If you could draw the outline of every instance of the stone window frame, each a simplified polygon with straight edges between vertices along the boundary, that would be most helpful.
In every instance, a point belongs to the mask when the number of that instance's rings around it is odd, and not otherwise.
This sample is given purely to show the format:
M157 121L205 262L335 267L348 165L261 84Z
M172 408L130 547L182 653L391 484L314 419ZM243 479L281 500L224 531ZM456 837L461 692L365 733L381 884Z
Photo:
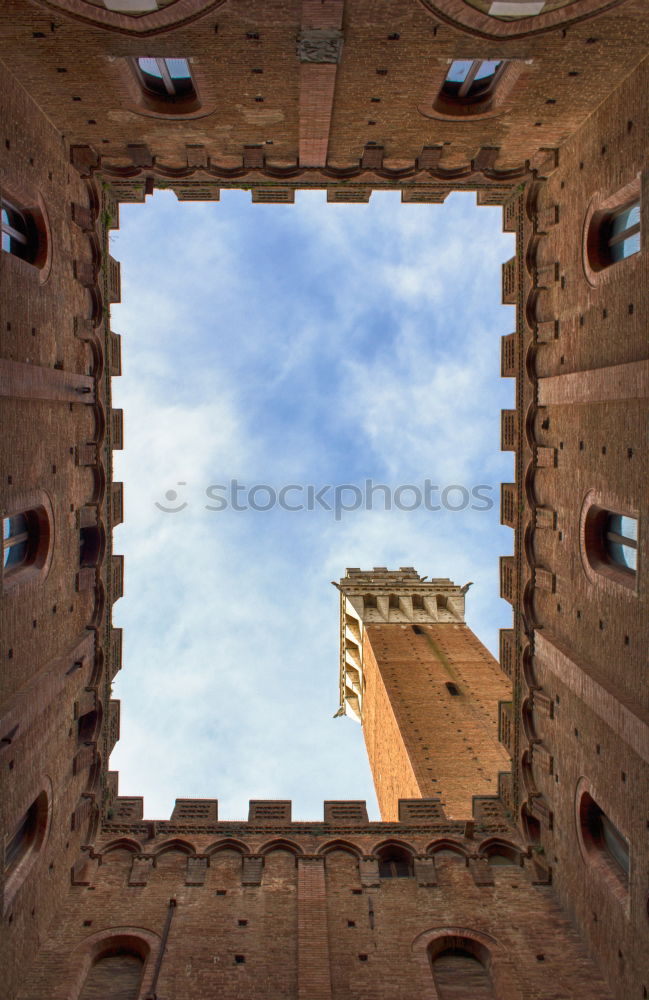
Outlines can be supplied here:
M576 787L574 805L575 824L580 853L585 864L589 869L597 874L600 880L610 891L615 898L629 910L630 904L630 889L633 871L633 862L630 841L600 804L601 798L593 788L588 778L581 776ZM592 810L593 805L612 826L618 835L624 839L628 845L629 868L626 875L607 847L602 837L598 837L589 826L586 810Z
M443 94L450 66L458 60L451 58L439 63L425 94L424 100L416 108L422 116L435 119L472 122L501 115L513 106L513 90L525 67L531 60L510 59L505 57L501 59L486 60L481 56L471 61L502 61L503 65L490 87L475 99L471 98L467 100Z
M579 521L579 541L582 566L587 577L592 584L602 586L614 593L619 593L620 589L638 595L641 565L640 546L640 515L638 510L619 497L603 494L593 489L586 494L581 509ZM636 570L626 569L607 557L605 541L602 537L602 521L611 514L615 514L632 518L638 523L637 560Z
M649 185L639 172L630 182L612 193L597 192L591 200L587 208L582 227L582 266L586 280L593 287L604 284L611 280L618 279L620 274L615 265L625 264L629 267L638 266L643 256L642 236L647 230L647 202L649 198ZM602 247L606 228L614 217L637 202L640 206L640 229L641 245L639 251L617 261L609 259Z
M27 878L49 837L52 815L52 787L49 778L43 778L36 793L32 792L24 801L18 817L8 828L11 832L6 838L3 850L3 868L4 876L3 899L3 915L8 915L15 896ZM7 855L13 849L16 855L7 861ZM13 842L20 836L20 843L16 846Z
M0 576L3 592L12 592L26 586L42 582L48 574L53 556L54 536L54 521L52 504L49 495L43 491L31 491L14 494L11 499L8 506L2 513L4 535L4 520L15 516L24 515L28 517L28 543L28 553L24 561L13 568L6 569L4 564L4 536L2 546L3 554L0 570Z

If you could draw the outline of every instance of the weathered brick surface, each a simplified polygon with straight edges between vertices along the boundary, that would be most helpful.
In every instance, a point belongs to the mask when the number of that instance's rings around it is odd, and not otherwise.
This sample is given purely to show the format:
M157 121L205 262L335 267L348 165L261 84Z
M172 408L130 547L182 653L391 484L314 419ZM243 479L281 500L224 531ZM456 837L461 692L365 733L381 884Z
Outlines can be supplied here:
M48 254L43 268L32 266L8 253L0 252L0 365L7 376L0 386L0 417L5 445L0 462L0 505L3 515L44 505L50 524L49 554L43 568L10 587L6 578L0 605L0 769L1 835L8 839L39 792L47 792L51 817L42 849L27 859L28 875L23 879L2 878L2 975L4 996L14 996L27 964L43 939L70 880L70 869L79 857L80 846L91 837L98 813L94 798L81 798L85 794L101 799L97 734L86 732L82 741L79 726L79 708L91 693L100 711L106 697L101 676L103 634L87 627L97 623L103 569L100 564L90 570L90 587L78 590L80 526L90 504L102 511L102 490L97 464L105 385L101 380L100 338L91 331L92 343L75 335L77 318L87 322L93 307L90 292L75 279L73 261L93 258L89 238L72 219L73 202L90 212L91 191L69 167L66 143L4 67L0 66L2 141L0 189L3 198L27 207L40 205L46 221ZM78 449L93 441L93 465L78 464Z
M609 1000L611 996L548 887L534 885L536 867L528 858L521 864L488 866L492 884L477 885L466 860L490 842L489 830L480 827L470 841L462 836L462 825L445 821L425 827L391 823L331 827L322 823L288 824L270 831L244 823L224 823L188 831L180 840L165 831L153 840L118 847L129 828L108 826L96 846L101 858L92 887L74 887L57 923L18 996L23 1000L37 1000L45 987L53 1000L68 998L97 933L120 927L155 937L162 934L170 897L177 901L158 983L158 995L181 1000L199 1000L214 993L226 1000L327 997L351 1000L380 997L412 1000L413 996L435 997L425 948L432 932L452 927L487 936L493 951L493 978L514 986L497 994L505 998ZM359 859L391 839L435 860L437 885L421 886L415 878L383 879L363 890L359 877ZM263 872L260 886L242 885L242 849L263 855ZM209 856L204 884L190 887L185 881L187 851ZM154 858L147 885L128 885L135 848ZM150 976L155 954L149 960L144 981ZM227 846L234 838L240 846L235 850ZM443 850L450 842L458 854ZM139 838L139 825L131 830Z
M451 819L471 818L473 795L497 794L497 772L510 770L510 759L498 741L498 700L510 700L512 690L498 663L465 624L418 625L419 635L408 625L366 625L364 639L365 690L363 714L363 729L383 819L396 820L399 798L438 798ZM447 686L450 682L459 693L454 696Z
M649 281L646 250L595 275L585 266L584 239L593 205L601 205L640 177L644 247L647 215L646 150L647 110L642 94L648 80L646 64L603 103L580 130L561 147L558 166L545 183L529 190L525 227L527 273L521 297L520 351L528 357L518 382L519 413L526 415L517 458L517 478L537 509L522 512L516 537L519 590L514 621L526 622L530 647L519 632L520 711L516 716L518 802L539 821L534 829L561 901L569 908L620 998L642 995L649 985L649 966L643 941L646 935L649 706L646 681L647 620L647 440L646 331ZM586 557L583 508L590 494L605 508L637 516L639 527L638 574L628 587L594 570ZM631 859L628 889L604 874L597 855L581 849L576 800L585 781L594 799L627 840Z

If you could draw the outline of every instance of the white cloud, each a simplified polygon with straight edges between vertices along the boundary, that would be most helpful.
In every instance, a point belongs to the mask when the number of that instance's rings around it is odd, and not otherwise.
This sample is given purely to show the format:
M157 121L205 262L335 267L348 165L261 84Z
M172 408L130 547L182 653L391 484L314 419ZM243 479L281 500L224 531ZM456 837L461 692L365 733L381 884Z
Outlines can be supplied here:
M497 555L512 543L492 512L354 512L337 522L328 513L221 513L205 510L205 488L233 476L274 485L390 478L393 485L434 475L442 482L494 482L510 462L498 453L498 402L510 390L497 384L500 333L507 332L508 310L498 309L499 261L508 256L507 240L494 231L494 212L470 208L465 197L431 209L402 208L392 196L376 197L370 206L326 206L323 194L299 193L297 206L249 206L246 194L224 195L221 205L178 205L171 194L160 193L146 206L122 207L122 229L113 251L123 259L124 304L114 309L113 328L123 333L124 377L114 383L115 404L125 409L125 452L116 456L116 475L125 481L125 524L115 531L115 549L126 553L126 595L114 608L115 623L125 627L125 667L115 686L123 700L123 736L110 764L120 769L123 794L146 794L146 815L166 817L176 796L219 797L225 818L245 817L248 798L293 798L295 816L318 819L324 798L373 798L360 728L347 719L331 719L338 703L338 596L329 583L351 565L415 565L422 573L476 581L466 606L470 624L494 648L497 626L509 624L508 609L498 597ZM156 504L189 503L178 513L161 513ZM177 502L164 499L169 488L178 492ZM458 268L468 275L458 291ZM169 232L177 255L169 258Z

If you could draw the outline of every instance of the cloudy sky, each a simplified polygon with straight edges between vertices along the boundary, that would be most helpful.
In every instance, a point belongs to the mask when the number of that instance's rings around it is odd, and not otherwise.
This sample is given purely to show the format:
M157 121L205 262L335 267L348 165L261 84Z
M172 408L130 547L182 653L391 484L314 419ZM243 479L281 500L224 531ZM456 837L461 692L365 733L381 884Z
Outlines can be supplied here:
M246 819L249 798L292 798L294 818L320 820L323 799L367 799L371 818L378 818L360 727L349 718L332 719L338 707L338 595L332 584L348 567L414 566L420 573L474 583L467 600L467 622L497 656L498 628L511 626L510 607L498 597L498 556L512 551L512 531L499 525L499 482L512 479L512 456L499 451L500 408L513 405L513 383L499 378L500 337L513 329L514 309L500 305L500 263L513 254L513 236L501 234L501 210L475 206L475 195L450 195L445 205L401 206L398 193L375 193L368 205L327 205L324 192L298 192L295 205L252 205L249 192L222 192L221 203L180 204L170 191L159 191L143 205L123 205L111 252L122 264L122 305L112 306L112 328L123 335L123 376L114 380L114 404L125 410L125 449L115 455L115 477L125 483L125 523L114 531L114 550L125 554L125 596L114 607L114 623L124 628L124 668L115 681L115 696L122 699L122 735L110 765L120 771L120 794L144 795L147 818L168 818L176 796L218 798L221 819ZM446 486L465 487L445 493L448 509L384 509L385 490L376 492L373 509L332 510L336 485L343 507L353 507L367 480L388 486L440 487L429 496L435 506ZM285 485L288 505L308 504L310 486L313 510L265 509ZM403 508L414 507L418 493L411 488L391 497ZM477 485L494 506L488 506L470 495Z

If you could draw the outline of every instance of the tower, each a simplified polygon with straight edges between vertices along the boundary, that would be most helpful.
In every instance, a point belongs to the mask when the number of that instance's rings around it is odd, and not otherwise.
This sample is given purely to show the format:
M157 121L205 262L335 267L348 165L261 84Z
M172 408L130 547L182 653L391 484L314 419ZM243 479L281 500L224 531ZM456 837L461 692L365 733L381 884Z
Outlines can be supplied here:
M399 799L437 798L451 819L469 819L472 814L472 796L497 794L499 772L509 770L509 757L498 741L498 702L511 699L511 687L500 666L464 622L464 590L447 579L425 580L410 566L392 572L380 566L370 571L349 568L341 583L341 651L340 670L341 704L346 714L361 722L383 821L397 820Z

